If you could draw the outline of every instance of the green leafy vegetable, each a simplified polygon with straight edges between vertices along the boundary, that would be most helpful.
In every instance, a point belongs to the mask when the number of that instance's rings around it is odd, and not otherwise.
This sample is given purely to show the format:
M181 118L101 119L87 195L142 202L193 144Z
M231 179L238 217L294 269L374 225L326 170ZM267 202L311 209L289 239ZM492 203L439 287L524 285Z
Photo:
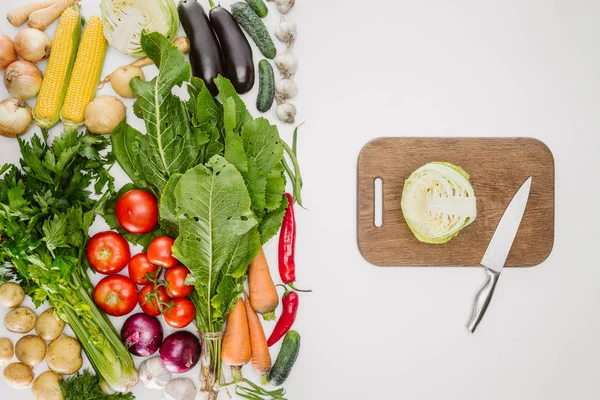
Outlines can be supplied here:
M108 171L113 161L109 155L103 155L108 146L108 139L90 134L80 134L75 130L67 130L55 139L52 145L47 144L48 137L45 131L43 139L35 135L29 144L19 139L21 151L21 171L14 165L5 165L1 170L3 174L0 180L0 265L6 264L38 307L47 299L59 316L71 326L94 368L111 387L118 391L126 392L137 383L138 377L132 359L106 315L98 309L92 298L93 287L86 272L87 262L85 247L89 239L88 231L106 199L114 190L113 180Z
M99 377L86 369L84 371L71 376L60 382L64 400L134 400L135 396L131 393L121 394L122 393L110 394L106 394L101 390Z
M9 268L5 266L0 266L0 285L12 280L13 278L10 268Z
M123 124L111 135L116 159L136 185L149 188L159 199L160 226L163 232L176 238L173 248L174 255L190 269L195 290L191 297L196 307L196 321L199 331L204 334L221 332L228 314L242 292L248 265L260 251L261 246L277 233L281 226L287 204L285 195L286 175L294 185L295 197L300 200L301 179L295 153L280 137L277 128L263 118L254 119L228 79L219 76L215 81L219 94L219 101L214 98L202 80L190 77L190 67L181 54L164 36L154 33L142 37L142 47L159 68L159 76L151 82L133 81L132 87L137 99L134 105L135 114L146 122L145 134ZM209 342L210 366L203 365L203 387L211 393L213 383L220 382L220 343ZM185 102L171 93L174 87L186 84L189 97ZM288 153L293 169L284 158L284 153Z
M200 309L201 332L220 332L224 324L224 318L232 307L243 289L247 266L259 252L261 245L257 228L258 224L251 210L251 200L246 189L243 178L235 167L220 156L215 156L205 165L199 165L191 169L181 177L175 191L177 213L182 216L179 222L179 235L173 247L173 255L191 270L194 278L194 284L201 304L206 305Z
M137 98L133 107L136 115L144 120L146 127L146 133L142 134L123 122L111 136L115 156L124 170L137 186L147 186L159 198L171 174L182 173L194 165L198 156L198 143L189 123L186 103L171 92L174 86L179 86L191 79L191 68L184 55L162 35L155 33L142 36L142 44L147 54L159 68L158 76L147 83L136 77L130 84Z

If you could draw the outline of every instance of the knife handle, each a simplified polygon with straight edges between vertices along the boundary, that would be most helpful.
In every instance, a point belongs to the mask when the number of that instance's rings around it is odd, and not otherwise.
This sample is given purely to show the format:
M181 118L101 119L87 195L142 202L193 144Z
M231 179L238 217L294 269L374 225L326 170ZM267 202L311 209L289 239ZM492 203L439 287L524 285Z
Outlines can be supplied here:
M485 285L479 292L475 300L472 315L467 327L472 334L476 329L487 309L493 295L500 274L492 270L486 269L488 275L488 279Z

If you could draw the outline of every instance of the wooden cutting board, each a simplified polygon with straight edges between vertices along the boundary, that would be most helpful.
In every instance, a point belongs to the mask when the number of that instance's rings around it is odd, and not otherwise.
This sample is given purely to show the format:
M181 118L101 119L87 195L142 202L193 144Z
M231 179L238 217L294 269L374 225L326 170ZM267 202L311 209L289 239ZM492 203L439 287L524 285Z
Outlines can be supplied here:
M528 267L538 265L546 259L552 250L554 239L554 158L548 147L541 141L530 138L378 138L366 144L359 155L358 164L358 219L357 236L359 249L366 260L378 266L478 266L506 207L516 192L529 176L533 177L530 197L523 219L506 264L511 267ZM468 172L477 200L477 219L446 244L438 245L421 243L414 236L404 220L401 209L401 196L405 179L419 167L432 161L446 161L462 167ZM375 188L373 183L377 177L383 180L383 218L381 227L375 226L374 217Z

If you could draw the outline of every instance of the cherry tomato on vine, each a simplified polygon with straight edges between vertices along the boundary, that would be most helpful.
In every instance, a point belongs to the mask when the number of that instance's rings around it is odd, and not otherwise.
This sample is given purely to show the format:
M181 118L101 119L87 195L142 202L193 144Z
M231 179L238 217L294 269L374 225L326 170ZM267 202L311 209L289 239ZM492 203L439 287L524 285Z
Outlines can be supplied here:
M86 250L87 257L93 269L98 272L104 274L109 275L117 273L124 269L130 258L130 252L129 243L118 233L111 231L106 231L94 235L88 243Z
M161 236L154 239L150 244L148 248L147 253L148 260L152 263L166 268L170 268L174 267L178 264L178 260L172 255L172 247L175 241L171 238L166 236Z
M167 283L167 287L166 290L170 297L175 298L182 298L186 297L191 294L193 290L193 286L184 284L185 280L190 273L190 271L186 267L182 265L177 266L169 269L165 272L164 278Z
M107 314L113 316L122 316L128 314L135 308L137 301L137 285L130 279L121 275L112 275L104 278L100 281L94 290L93 298L96 304Z
M166 323L170 326L174 328L183 328L190 324L194 320L195 316L195 309L193 303L189 299L185 298L178 298L172 300L169 304L170 308L166 310L163 314Z
M156 198L149 192L143 190L135 189L123 194L117 201L115 208L116 215L119 225L129 233L138 234L142 234L150 232L155 228L158 222L158 207Z
M149 283L148 277L150 276L156 279L159 274L159 267L151 263L148 259L146 253L138 253L132 257L129 261L128 268L129 276L136 284L141 285L145 285Z
M158 304L155 297L151 294L155 292L155 285L151 283L142 288L138 295L138 302L141 307L143 312L151 316L158 316L162 314L161 309ZM159 286L156 294L158 298L161 303L168 303L171 299L168 295L164 286Z

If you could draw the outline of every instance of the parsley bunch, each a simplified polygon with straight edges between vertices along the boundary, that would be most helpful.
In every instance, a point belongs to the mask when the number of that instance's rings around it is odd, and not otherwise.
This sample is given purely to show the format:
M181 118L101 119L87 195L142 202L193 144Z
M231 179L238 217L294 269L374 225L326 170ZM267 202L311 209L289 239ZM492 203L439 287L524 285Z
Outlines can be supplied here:
M35 135L29 143L19 139L21 153L20 168L9 163L0 168L0 261L16 277L37 306L47 300L61 318L70 325L98 374L115 390L125 392L137 383L137 374L132 358L122 343L114 327L103 312L98 309L92 298L93 287L86 272L88 267L84 249L89 239L88 231L105 200L114 190L113 180L108 170L113 163L112 156L105 153L110 141L102 137L67 129L49 145L47 132L43 132L43 137Z

